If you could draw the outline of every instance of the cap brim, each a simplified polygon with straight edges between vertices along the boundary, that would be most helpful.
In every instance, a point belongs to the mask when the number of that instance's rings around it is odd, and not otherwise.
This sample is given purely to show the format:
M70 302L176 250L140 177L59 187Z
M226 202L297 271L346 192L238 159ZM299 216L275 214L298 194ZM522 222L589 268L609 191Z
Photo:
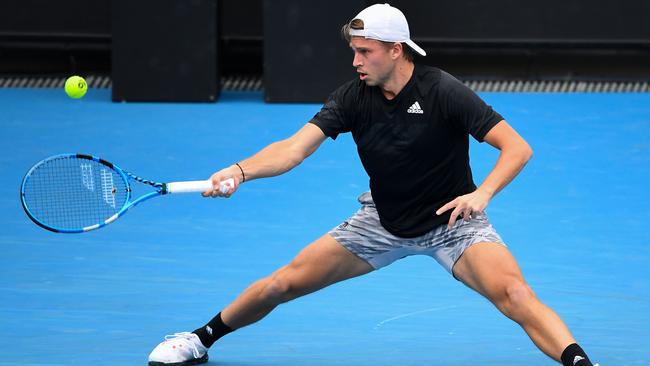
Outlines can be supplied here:
M405 43L415 51L422 56L426 56L426 52L420 47L411 40L410 39L405 42Z

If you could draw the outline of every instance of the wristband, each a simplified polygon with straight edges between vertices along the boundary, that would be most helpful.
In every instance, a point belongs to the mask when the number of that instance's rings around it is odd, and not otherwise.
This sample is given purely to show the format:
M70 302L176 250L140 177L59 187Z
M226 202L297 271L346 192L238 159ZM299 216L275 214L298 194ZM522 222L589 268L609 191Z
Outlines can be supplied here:
M239 164L240 163L235 163L235 164L240 170L242 174L242 183L246 181L246 178L244 172L242 168Z

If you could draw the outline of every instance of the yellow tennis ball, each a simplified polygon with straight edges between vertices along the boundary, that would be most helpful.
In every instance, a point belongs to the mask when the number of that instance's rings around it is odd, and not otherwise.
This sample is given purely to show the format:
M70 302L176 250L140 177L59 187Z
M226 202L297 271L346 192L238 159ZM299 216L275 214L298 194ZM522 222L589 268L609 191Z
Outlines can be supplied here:
M79 76L71 76L66 80L65 85L65 91L67 95L71 98L76 99L83 97L86 93L88 88L85 79Z

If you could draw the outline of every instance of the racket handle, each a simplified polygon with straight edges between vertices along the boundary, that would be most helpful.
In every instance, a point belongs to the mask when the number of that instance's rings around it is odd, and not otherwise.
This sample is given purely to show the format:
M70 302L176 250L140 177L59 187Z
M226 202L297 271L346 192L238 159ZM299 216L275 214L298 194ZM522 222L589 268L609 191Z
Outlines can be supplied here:
M204 192L212 190L213 186L211 180L204 180L202 181L193 181L173 182L167 183L167 193L187 193ZM234 178L230 178L225 180L220 183L220 189L222 193L226 193L231 187L234 187Z

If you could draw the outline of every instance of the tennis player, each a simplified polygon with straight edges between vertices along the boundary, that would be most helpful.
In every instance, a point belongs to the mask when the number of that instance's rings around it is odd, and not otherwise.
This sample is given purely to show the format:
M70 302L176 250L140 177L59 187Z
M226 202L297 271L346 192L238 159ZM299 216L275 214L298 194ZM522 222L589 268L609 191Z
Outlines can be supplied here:
M426 55L425 51L411 40L407 20L401 11L386 4L376 4L365 9L343 27L342 32L354 53L353 63L359 77L343 85L332 93L320 111L303 127L288 139L273 143L251 157L211 175L215 189L203 195L216 197L232 195L242 183L260 178L280 175L295 167L314 152L326 138L336 139L340 133L352 133L362 163L370 179L370 190L359 197L361 208L348 219L305 248L287 265L253 284L205 325L192 332L176 333L157 346L149 356L149 365L189 365L208 361L207 351L221 336L261 320L277 306L340 281L369 273L406 256L420 254L431 256L454 277L487 298L506 316L518 323L542 352L565 366L592 366L591 362L558 315L537 298L524 279L517 263L491 224L485 211L492 197L512 181L531 157L532 151L528 144L502 117L462 83L442 70L414 63L413 54ZM493 170L477 188L473 181L468 154L470 135L480 142L485 141L501 152ZM219 189L219 183L230 177L235 177L235 186L224 194Z

